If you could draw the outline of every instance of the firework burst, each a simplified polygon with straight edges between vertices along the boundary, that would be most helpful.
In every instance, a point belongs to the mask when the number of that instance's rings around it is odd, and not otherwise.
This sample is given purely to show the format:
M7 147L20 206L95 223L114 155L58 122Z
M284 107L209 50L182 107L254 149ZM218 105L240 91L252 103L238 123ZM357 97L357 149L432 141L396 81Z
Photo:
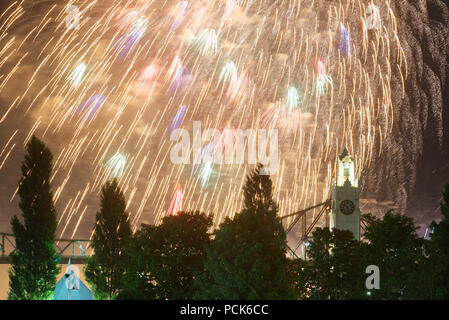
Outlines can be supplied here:
M37 7L32 0L13 3L1 18L0 37L0 91L4 104L0 117L0 124L5 135L0 171L1 175L13 168L19 147L34 133L47 142L55 155L53 186L56 190L55 203L65 216L78 216L86 206L84 218L92 222L98 190L111 176L105 174L105 159L118 150L126 150L126 157L118 152L107 161L106 168L109 174L118 179L126 194L133 194L128 207L134 230L141 222L156 223L165 215L191 209L214 213L214 224L218 225L226 216L231 217L242 208L241 188L251 165L202 163L193 176L194 163L174 164L170 161L170 151L174 143L166 135L176 128L192 129L192 121L200 121L204 129L230 128L243 130L269 127L289 135L279 146L280 168L272 177L275 196L282 216L328 199L336 157L344 146L356 157L358 175L371 165L392 129L394 118L390 80L395 72L403 79L406 63L397 33L395 17L389 0L378 3L383 17L381 30L368 33L365 10L371 0L301 1L234 0L186 1L134 1L135 7L118 0L75 2L81 13L79 28L66 29L66 5L61 2L43 1ZM222 130L222 139L235 140L231 130ZM78 236L87 234L82 230L67 230ZM60 221L62 230L70 229L65 221ZM223 152L222 146L214 146L214 153Z
M119 153L117 153L111 157L104 166L110 171L110 178L120 178L123 174L125 168L126 162L126 157Z

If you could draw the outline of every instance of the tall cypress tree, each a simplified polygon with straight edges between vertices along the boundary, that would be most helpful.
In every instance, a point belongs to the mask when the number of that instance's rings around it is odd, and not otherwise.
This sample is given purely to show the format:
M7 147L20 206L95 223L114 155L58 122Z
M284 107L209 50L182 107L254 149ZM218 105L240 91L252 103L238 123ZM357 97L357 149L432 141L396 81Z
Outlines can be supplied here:
M101 202L101 209L96 215L96 223L91 243L94 253L88 260L84 270L86 278L90 285L96 299L112 299L117 296L120 285L120 281L124 273L125 268L125 264L127 257L125 251L132 234L126 209L126 203L124 195L119 187L116 179L106 182L102 189Z
M26 146L27 153L21 167L22 177L19 181L18 194L20 198L19 206L23 215L23 223L19 221L18 217L14 216L11 222L12 230L16 240L16 250L11 254L12 265L9 271L10 285L9 299L40 299L52 299L59 271L57 264L58 259L54 245L57 225L56 212L50 187L50 180L52 169L52 155L49 149L34 135Z
M286 234L280 221L277 216L278 206L272 198L272 183L270 177L259 174L261 166L259 165L249 176L244 187L244 210L237 214L233 220L226 218L219 228L215 233L215 237L207 251L208 255L205 265L206 272L195 281L199 289L196 298L205 299L290 299L295 298L292 279L289 270L289 264L286 255Z

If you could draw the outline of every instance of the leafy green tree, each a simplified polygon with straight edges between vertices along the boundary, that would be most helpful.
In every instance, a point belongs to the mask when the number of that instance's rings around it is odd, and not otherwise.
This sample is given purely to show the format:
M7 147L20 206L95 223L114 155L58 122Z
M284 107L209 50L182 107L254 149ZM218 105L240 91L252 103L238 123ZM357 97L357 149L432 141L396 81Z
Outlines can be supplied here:
M313 233L307 248L307 255L310 261L303 261L299 262L298 280L296 284L301 299L318 299L322 300L327 299L335 300L352 299L362 299L366 296L365 281L365 267L364 263L366 251L365 245L354 238L353 234L349 231L343 231L335 229L331 231L327 228L317 228Z
M50 182L52 169L52 154L42 141L33 136L26 146L27 153L21 167L22 177L19 182L18 194L20 198L19 206L23 215L23 223L15 216L11 220L12 230L16 240L16 250L11 254L12 265L9 271L10 284L9 299L36 299L43 300L52 298L56 284L59 269L57 265L58 259L54 245L56 234L57 222Z
M204 272L204 264L206 256L206 248L210 241L210 236L208 232L212 224L212 217L199 212L181 212L180 214L163 218L162 224L156 226L142 225L142 228L133 239L129 251L130 258L122 284L123 289L119 295L119 299L163 299L176 300L193 299L195 290L194 283L195 277Z
M288 261L286 255L286 234L280 221L277 216L278 208L272 197L272 182L269 176L260 175L260 164L249 176L244 187L244 208L242 212L237 214L233 220L226 218L218 230L214 233L215 237L207 251L206 272L197 279L198 292L195 297L201 299L295 299L295 294Z
M414 269L414 273L410 274L410 278L413 279L412 284L408 286L403 298L407 299L434 300L435 299L446 299L444 295L445 291L444 281L448 270L448 257L442 253L440 249L435 242L423 239L423 245L417 248L417 268Z
M87 280L91 287L96 299L114 299L118 293L121 279L124 273L124 266L128 258L125 249L132 235L128 215L126 211L126 203L124 195L119 187L116 178L111 181L106 182L102 189L101 200L101 209L96 215L96 223L91 243L94 253L87 261L84 272Z
M152 240L155 227L148 225L142 225L141 229L136 232L127 245L125 250L127 251L128 258L124 265L125 272L120 283L119 293L116 299L125 300L153 300L158 298L155 279L150 270L150 263L155 255L154 253L155 249Z
M389 211L380 219L367 214L368 224L364 236L369 241L366 265L375 265L379 267L380 271L380 290L371 290L371 297L374 299L386 299L388 300L420 298L415 295L422 279L423 275L419 275L422 265L424 244L424 240L418 237L414 223L412 218Z
M187 299L193 299L195 290L194 283L195 278L200 274L204 272L204 265L206 257L206 248L210 242L210 235L208 232L212 224L212 218L198 212L189 212L171 216L165 217L162 224L154 229L152 240L154 251L153 259L150 262L150 271L153 275L157 284L157 290L159 298L176 300Z

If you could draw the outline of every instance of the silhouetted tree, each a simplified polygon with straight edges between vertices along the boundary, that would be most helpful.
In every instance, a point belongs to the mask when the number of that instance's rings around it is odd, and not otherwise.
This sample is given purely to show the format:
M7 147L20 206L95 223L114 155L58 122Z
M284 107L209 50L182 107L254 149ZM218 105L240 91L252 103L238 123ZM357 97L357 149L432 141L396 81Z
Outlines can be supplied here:
M141 229L132 240L129 252L130 257L122 283L123 290L120 291L119 299L164 299L175 300L192 299L195 291L194 282L196 276L204 272L204 264L206 256L205 250L210 241L210 236L208 232L212 224L212 217L199 212L182 212L177 215L164 217L161 225L155 226L143 225Z
M412 281L408 281L408 285L402 297L404 299L418 299L423 300L446 299L444 295L447 290L444 285L444 281L448 268L448 259L447 255L443 254L435 242L423 239L422 240L423 246L416 248L417 260L417 268L413 269L409 276Z
M18 194L20 198L19 204L23 217L23 223L15 216L11 220L12 230L16 240L16 250L11 254L12 265L9 271L10 283L9 299L52 299L59 271L57 264L58 260L54 245L56 235L57 222L50 182L52 167L52 154L42 141L33 136L26 146L27 153L21 167L22 177L19 182Z
M365 281L365 271L366 265L364 264L366 249L364 244L356 240L351 232L335 229L331 231L327 228L317 228L313 233L306 250L309 261L300 261L298 271L298 280L296 284L301 299L329 299L333 300L354 299L362 299L366 296Z
M419 275L423 256L424 240L418 237L413 219L400 214L394 214L391 210L380 219L372 216L368 216L369 221L364 236L369 243L368 248L366 265L375 265L380 268L380 290L371 290L371 297L374 299L385 299L389 300L404 299L411 299L416 298L417 287L422 279L423 275Z
M286 255L286 234L277 215L278 208L272 197L272 182L269 176L259 175L260 165L249 175L243 190L245 198L243 211L235 216L233 220L226 218L215 233L215 237L207 251L206 272L197 279L198 292L195 298L204 299L291 299L295 297L289 266Z
M117 299L124 300L150 300L159 299L156 290L156 284L154 276L150 273L150 263L154 256L155 249L152 241L154 226L148 225L142 225L140 230L135 233L129 242L126 247L126 251L128 258L124 265L125 272L121 280Z
M87 280L91 286L93 292L96 299L113 299L117 294L120 286L120 282L124 272L124 266L127 259L125 248L132 235L128 215L126 211L126 202L123 193L119 187L118 183L115 179L109 182L106 182L102 189L101 200L101 209L96 215L96 222L91 243L94 253L87 261L84 272Z

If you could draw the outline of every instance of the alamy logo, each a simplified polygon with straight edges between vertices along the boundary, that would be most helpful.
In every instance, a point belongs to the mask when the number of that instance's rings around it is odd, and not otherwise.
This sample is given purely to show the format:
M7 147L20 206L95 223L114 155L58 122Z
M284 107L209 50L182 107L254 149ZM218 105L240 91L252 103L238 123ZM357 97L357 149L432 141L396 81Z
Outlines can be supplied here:
M380 289L380 271L378 266L374 265L368 265L366 269L365 274L370 274L367 278L365 284L367 289L369 290L376 289Z
M237 129L224 129L222 133L216 129L208 129L202 132L200 121L193 121L193 141L191 145L190 133L185 129L177 129L172 131L170 137L170 141L178 141L171 150L170 157L173 164L191 164L198 165L202 163L223 164L243 164L245 161L245 154L246 144L248 147L247 160L247 164L255 164L260 163L264 165L260 172L261 175L270 175L274 174L279 170L278 129L272 129L267 130L263 129L258 130L250 129L245 130ZM191 158L191 152L193 152L193 161Z

